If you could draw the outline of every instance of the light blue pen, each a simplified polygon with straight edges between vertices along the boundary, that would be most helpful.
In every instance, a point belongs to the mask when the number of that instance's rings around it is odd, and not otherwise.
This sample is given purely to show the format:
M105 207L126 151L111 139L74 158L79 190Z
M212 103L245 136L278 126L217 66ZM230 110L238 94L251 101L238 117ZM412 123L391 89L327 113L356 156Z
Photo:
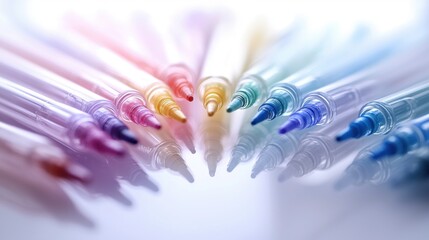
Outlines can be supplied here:
M271 120L283 114L287 115L291 113L301 106L302 99L306 94L346 77L374 64L398 52L422 37L417 37L405 40L401 34L396 34L392 36L373 41L360 47L349 50L348 54L342 53L347 57L341 58L338 57L325 59L325 63L311 69L306 69L291 76L274 85L270 90L269 96L265 102L259 107L258 112L252 120L250 124L255 125L265 120Z
M344 141L353 138L359 138L376 134L386 134L392 130L396 126L400 123L417 118L425 114L429 113L429 82L426 80L424 84L411 87L399 92L365 104L360 111L359 117L350 123L348 127L336 136L337 141Z
M312 127L316 125L329 125L335 118L340 117L348 111L360 109L364 103L374 99L380 98L400 90L410 85L423 80L429 76L429 56L429 47L424 44L389 59L375 66L368 70L364 70L340 81L331 84L307 95L303 100L303 106L291 115L278 131L282 134L289 132L295 129L304 129ZM379 89L378 85L382 82L384 87ZM413 64L408 63L413 62Z
M320 30L312 32L308 30L302 30L290 35L283 36L285 39L280 40L275 49L271 49L266 55L258 61L248 70L244 73L242 78L238 81L236 89L232 96L231 101L227 108L227 112L232 112L240 108L248 108L254 105L260 98L265 96L269 87L282 79L304 67L314 59L326 43L329 42L330 30Z
M383 139L383 141L373 150L372 159L376 160L381 159L385 157L390 157L400 155L404 155L414 150L429 146L429 113L427 115L409 122L401 126L390 134L390 135ZM426 104L429 104L429 99L426 99ZM426 109L429 110L428 106Z
M423 159L429 157L429 152L427 148L413 154L409 154L405 156L398 156L380 161L373 162L371 158L373 154L373 145L360 151L350 166L345 171L342 177L336 182L335 187L338 191L346 187L352 185L361 185L366 183L379 184L385 183L391 179L403 174L411 167Z

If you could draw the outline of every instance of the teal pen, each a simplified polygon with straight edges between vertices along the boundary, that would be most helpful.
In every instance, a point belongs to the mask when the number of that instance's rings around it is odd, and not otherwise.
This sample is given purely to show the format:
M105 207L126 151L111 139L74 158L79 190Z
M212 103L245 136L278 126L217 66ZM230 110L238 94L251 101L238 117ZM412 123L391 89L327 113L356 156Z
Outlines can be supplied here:
M404 90L365 104L361 109L358 118L351 122L347 128L339 133L336 137L337 141L344 141L353 138L358 138L373 135L387 134L400 123L423 116L425 114L429 113L429 82L425 80L425 83L418 86L413 86Z
M280 48L270 51L272 52L255 63L250 69L245 72L238 82L236 89L227 108L227 112L232 112L240 108L246 109L254 105L260 98L265 96L269 87L280 80L304 67L313 60L323 47L330 37L330 30L320 30L312 32L308 30L301 30L291 36L287 35L279 41L286 43L280 44Z
M382 141L373 151L372 159L377 160L381 159L385 157L390 157L400 155L404 155L415 150L420 149L429 145L429 113L427 115L406 123L402 125L392 132L389 136L385 137Z
M405 173L411 167L413 167L421 161L429 157L429 152L427 148L421 150L417 152L403 156L394 156L393 158L385 159L381 161L372 161L371 157L373 154L373 145L360 151L349 167L345 171L339 180L335 183L335 188L339 190L351 185L362 185L366 183L370 183L376 185L384 183Z
M333 83L383 60L402 50L421 38L420 35L410 39L405 39L399 34L374 40L368 43L348 51L341 53L346 57L337 57L338 54L334 54L336 57L328 57L324 64L307 69L304 69L304 72L298 73L287 78L276 84L270 89L269 96L259 108L258 112L252 120L250 124L255 125L266 120L271 120L283 114L288 115L301 106L302 100L305 95L329 84Z
M302 107L293 113L282 126L279 131L282 134L292 131L296 129L300 130L312 127L318 125L324 126L330 124L335 119L340 117L348 111L352 109L358 110L367 102L374 99L380 98L400 90L410 85L424 80L429 74L429 59L427 56L429 52L429 48L424 44L391 58L367 70L364 70L340 81L331 84L307 95L303 100ZM377 87L381 81L384 85L383 89ZM413 65L408 63L413 61Z

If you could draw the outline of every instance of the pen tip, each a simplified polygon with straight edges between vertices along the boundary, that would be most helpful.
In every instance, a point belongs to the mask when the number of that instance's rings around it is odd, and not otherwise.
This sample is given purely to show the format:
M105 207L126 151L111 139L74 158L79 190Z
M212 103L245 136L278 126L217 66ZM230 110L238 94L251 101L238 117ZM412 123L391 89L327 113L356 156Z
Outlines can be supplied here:
M244 106L244 104L240 98L233 98L229 104L226 110L229 114L230 113L237 110L242 107Z
M135 144L134 145L138 143L138 139L137 138L131 130L127 129L123 129L123 130L119 132L118 137L118 139L122 140L131 144Z
M257 172L252 172L251 174L251 178L254 179L255 179L258 174Z
M232 159L228 165L227 170L227 172L232 172L236 167L237 165L238 167L238 161L237 161L233 159Z
M192 102L194 100L193 93L193 89L190 87L186 85L182 87L181 87L179 91L179 96L177 97L181 97L186 99L187 101Z
M299 121L294 119L291 119L291 118L283 124L279 130L280 135L281 134L285 134L299 127Z
M185 168L182 170L178 172L190 183L193 183L194 182L194 178L190 172L189 169Z
M214 115L218 108L218 104L214 101L209 101L206 106L207 113L210 117Z
M354 135L351 129L352 128L348 128L339 133L336 137L336 141L341 142L349 139L354 137Z
M158 119L154 116L150 116L146 118L145 121L146 126L151 127L155 129L161 129L162 127L162 126Z
M217 166L217 162L215 161L208 160L207 162L208 166L209 174L211 177L214 177L216 172Z
M263 110L259 111L258 111L253 119L252 118L251 125L255 125L264 121L268 119L269 119L269 115L270 115L268 111Z
M182 111L178 109L174 109L171 113L171 118L172 118L183 123L185 123L187 121L186 117Z

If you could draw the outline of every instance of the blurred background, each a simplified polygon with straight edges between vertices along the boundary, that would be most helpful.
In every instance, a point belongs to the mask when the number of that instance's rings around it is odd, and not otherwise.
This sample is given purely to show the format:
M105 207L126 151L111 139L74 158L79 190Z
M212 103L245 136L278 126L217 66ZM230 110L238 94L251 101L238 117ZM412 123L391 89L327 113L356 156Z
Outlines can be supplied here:
M139 171L132 159L118 161L93 154L84 156L68 151L71 157L92 171L94 176L88 187L66 182L51 186L49 181L38 177L40 173L31 169L0 174L0 239L31 239L35 240L58 239L163 239L217 239L252 240L267 239L271 240L292 239L305 240L318 239L426 239L429 235L429 181L393 186L389 184L356 186L339 191L334 189L334 183L354 157L346 159L330 169L314 173L282 183L278 183L278 170L262 174L255 179L250 178L251 162L241 164L234 172L228 173L225 168L241 122L233 120L222 160L215 177L209 177L198 140L196 155L185 151L184 157L195 178L195 183L189 183L168 171L148 172L149 176ZM146 12L160 19L171 19L175 14L195 9L208 12L221 10L228 11L240 18L264 21L273 38L298 19L305 19L315 25L332 22L347 26L366 24L374 31L381 33L393 31L421 18L429 20L426 1L409 0L379 1L315 1L279 1L271 0L246 2L242 1L88 1L1 1L1 16L17 12L47 29L56 27L57 19L66 11L72 10L81 14L88 14L101 9L120 17L136 9ZM241 118L242 112L234 112L233 118ZM199 109L201 103L195 103L192 108ZM194 129L198 137L198 130Z

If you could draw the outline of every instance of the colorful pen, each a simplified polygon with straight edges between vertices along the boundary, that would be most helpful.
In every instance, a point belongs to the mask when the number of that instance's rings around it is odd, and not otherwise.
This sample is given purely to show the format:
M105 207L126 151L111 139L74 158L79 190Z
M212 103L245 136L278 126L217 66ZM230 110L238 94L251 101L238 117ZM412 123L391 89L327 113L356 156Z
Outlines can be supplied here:
M168 34L161 35L159 28L155 29L154 23L142 16L140 11L136 16L131 16L129 21L123 24L118 23L108 16L104 15L93 21L86 20L80 16L71 15L66 18L66 26L79 33L84 37L108 48L129 61L158 78L164 81L173 91L176 97L187 99L189 101L193 101L193 83L195 78L195 74L189 66L183 60L178 51L172 43L168 41ZM152 51L158 46L168 48L164 51Z
M111 102L86 89L75 84L28 61L4 50L0 49L0 75L7 78L14 79L14 82L38 92L42 93L47 97L76 108L91 115L98 123L100 128L107 133L114 139L118 139L123 140L129 143L136 144L138 140L125 124L116 117L116 110Z
M108 75L102 72L88 66L79 61L36 40L12 30L8 30L6 35L0 32L0 47L31 61L36 64L41 66L52 72L72 81L77 84L111 101L114 105L119 115L123 120L133 122L140 125L153 127L159 129L161 125L154 115L146 106L146 99L135 90L120 82Z
M429 74L427 67L429 64L429 58L426 57L429 52L428 46L420 46L387 60L373 67L368 70L364 70L340 81L329 85L307 95L303 100L302 107L292 114L281 127L279 132L283 134L296 129L302 129L309 128L316 125L328 125L336 118L340 117L348 111L352 109L359 109L367 101L385 96L417 82L424 80ZM378 88L378 84L383 83L383 89ZM414 64L409 64L412 60Z
M322 59L305 69L277 83L270 89L269 96L259 108L258 112L252 120L250 124L254 125L266 120L271 120L279 116L284 114L288 115L300 107L304 96L309 93L357 72L365 68L377 63L398 52L415 39L408 39L404 40L402 36L394 35L393 36L383 37L366 43L356 48L352 37L351 41L347 42L330 56L325 59Z
M302 30L297 32L293 31L291 34L286 34L279 40L283 44L277 44L279 49L268 51L273 54L266 54L244 73L238 82L236 89L227 108L227 112L232 112L240 108L248 108L252 106L261 98L265 96L269 88L275 83L281 80L309 64L315 57L329 37L329 31L320 30L318 31Z
M40 94L25 88L3 78L0 78L0 111L3 115L11 118L29 128L45 134L72 149L84 149L93 150L99 153L120 156L125 155L125 148L121 143L112 139L105 133L99 129L97 124L91 116L79 110L47 98Z
M426 80L423 84L419 84L390 95L368 103L361 108L358 118L351 122L347 128L339 133L336 137L337 141L344 141L353 138L359 138L376 134L377 135L386 134L399 124L408 120L414 119L429 113L429 82Z
M202 72L202 76L198 84L198 94L202 103L209 116L213 116L218 110L222 108L231 94L231 90L233 86L232 82L234 77L238 77L247 68L249 63L248 59L253 59L261 49L267 39L264 26L261 23L257 24L252 21L242 22L231 16L227 15L219 21L214 30L212 36L208 49L206 58Z
M186 117L181 110L179 106L173 98L171 91L165 83L142 70L132 63L118 55L109 49L94 43L74 32L70 31L59 30L54 33L39 32L36 30L29 33L33 36L81 61L103 72L115 77L116 81L120 81L139 91L147 100L151 110L161 115L175 119L182 122L186 122Z

